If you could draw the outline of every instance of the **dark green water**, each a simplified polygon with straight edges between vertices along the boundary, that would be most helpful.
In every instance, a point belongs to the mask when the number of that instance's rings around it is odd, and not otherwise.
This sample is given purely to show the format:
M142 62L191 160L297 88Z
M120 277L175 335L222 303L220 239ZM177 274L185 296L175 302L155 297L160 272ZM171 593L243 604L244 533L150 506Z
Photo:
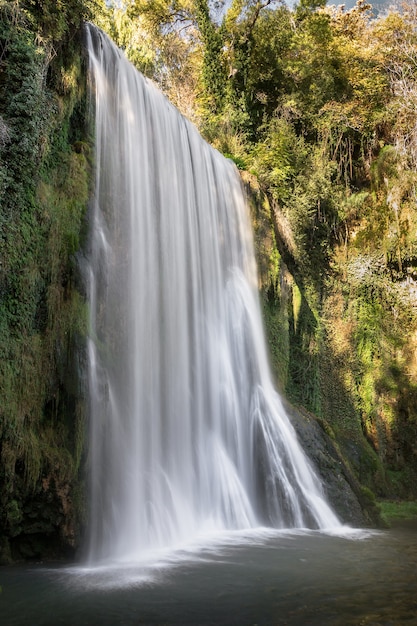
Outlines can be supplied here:
M374 625L393 626L417 623L417 525L412 524L404 527L353 538L329 536L318 534L268 534L261 538L243 539L239 536L197 551L180 552L153 565L91 570L85 569L41 566L0 568L0 625L5 626L84 626L183 625L271 625L324 626Z

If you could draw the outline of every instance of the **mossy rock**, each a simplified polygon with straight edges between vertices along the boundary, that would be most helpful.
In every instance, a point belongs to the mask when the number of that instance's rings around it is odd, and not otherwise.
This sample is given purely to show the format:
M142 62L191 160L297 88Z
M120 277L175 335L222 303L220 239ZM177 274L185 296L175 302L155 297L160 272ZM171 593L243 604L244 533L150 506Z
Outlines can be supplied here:
M299 440L321 479L325 495L335 512L343 523L356 527L380 527L384 525L375 502L375 498L365 496L371 491L366 488L366 493L333 440L315 417L304 409L284 402L285 407L298 436Z

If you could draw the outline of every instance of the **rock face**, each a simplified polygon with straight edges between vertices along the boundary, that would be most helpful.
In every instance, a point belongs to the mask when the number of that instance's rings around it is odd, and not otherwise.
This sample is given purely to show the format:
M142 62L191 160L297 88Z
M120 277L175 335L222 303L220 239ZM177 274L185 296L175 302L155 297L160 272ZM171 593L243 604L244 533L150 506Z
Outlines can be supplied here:
M303 448L318 472L322 480L324 490L328 500L341 521L348 525L356 527L377 527L382 525L379 512L370 492L361 486L339 451L337 445L326 429L326 425L303 409L295 407L284 401L287 412L296 431Z
M53 560L73 557L76 543L76 532L74 514L74 504L72 500L70 484L56 484L55 479L50 475L44 477L41 484L36 487L30 495L23 493L17 494L17 498L8 502L7 508L8 524L4 529L8 536L3 536L0 545L0 565L25 560Z

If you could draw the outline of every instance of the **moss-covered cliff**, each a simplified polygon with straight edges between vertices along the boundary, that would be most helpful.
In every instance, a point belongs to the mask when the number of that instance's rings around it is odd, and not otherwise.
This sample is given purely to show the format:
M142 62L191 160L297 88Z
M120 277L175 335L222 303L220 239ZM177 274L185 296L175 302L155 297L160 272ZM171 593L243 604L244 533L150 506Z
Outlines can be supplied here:
M288 399L320 424L336 445L348 467L361 486L362 505L373 508L374 495L384 498L414 499L417 495L417 458L416 375L415 360L417 319L413 281L392 273L381 263L374 268L355 235L368 227L367 223L357 219L354 237L335 247L333 264L328 268L319 292L309 275L303 272L295 259L293 233L288 222L252 175L247 183L251 199L264 317L272 364L278 386Z
M47 12L41 12L38 3L0 2L0 13L0 301L0 560L51 556L70 552L76 544L83 513L83 494L80 468L84 445L85 394L82 382L83 351L78 349L86 330L86 305L77 278L76 252L80 247L89 191L89 148L85 124L86 104L80 40L81 15L72 14L73 22L47 24Z

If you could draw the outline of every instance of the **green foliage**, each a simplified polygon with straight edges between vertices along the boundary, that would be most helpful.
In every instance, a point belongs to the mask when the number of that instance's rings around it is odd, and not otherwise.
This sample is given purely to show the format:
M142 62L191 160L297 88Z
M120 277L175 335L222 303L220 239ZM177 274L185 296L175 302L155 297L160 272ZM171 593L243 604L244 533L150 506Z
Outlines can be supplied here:
M205 107L213 113L218 113L221 109L223 104L225 87L225 79L226 73L223 61L222 49L224 44L221 28L217 28L211 18L207 0L195 0L196 14L196 19L203 45L202 81L205 93Z
M400 520L411 520L417 518L417 502L413 501L400 501L380 500L378 504L380 508L382 517L389 527L393 522L397 522Z
M30 3L23 11L16 2L7 7L3 2L0 6L0 38L2 53L0 60L0 100L2 115L3 139L0 143L0 221L1 227L0 250L0 445L1 455L0 478L0 522L4 535L14 541L27 531L27 513L23 510L29 498L44 498L51 484L55 485L55 514L63 504L60 500L65 484L75 482L81 464L83 421L82 399L73 400L79 390L71 387L71 364L74 342L86 332L85 304L74 286L76 276L74 254L80 248L80 235L88 197L88 144L83 142L86 132L81 111L85 111L80 53L68 48L64 63L55 56L52 68L51 45L43 39L47 31L50 38L67 36L71 23L60 26L60 18L52 4ZM39 23L27 18L29 9L32 18L44 16L42 36L35 34Z
M289 200L294 190L294 184L297 177L303 171L307 164L308 154L304 139L298 136L292 124L282 118L276 117L268 124L266 137L254 147L254 170L264 185L270 190L277 201L281 204Z
M291 14L285 7L281 6L272 11L265 11L259 18L252 32L252 41L249 53L247 55L247 73L246 82L243 86L245 93L246 104L251 123L252 138L265 121L273 116L282 97L286 94L288 86L287 60L294 33Z
M415 282L417 274L415 188L415 141L409 115L415 87L415 73L409 65L415 50L408 20L414 18L391 14L378 20L371 20L370 6L360 1L353 10L326 9L319 4L302 3L294 10L292 28L284 29L286 10L262 14L254 28L250 53L256 64L247 73L244 115L232 122L230 129L246 139L245 161L273 202L278 245L293 276L291 296L280 294L265 305L265 318L273 363L291 398L328 420L362 481L377 493L415 493L416 449L405 442L416 437L415 397L416 369L414 356L416 327ZM258 64L267 79L258 99L248 98L248 90L256 86ZM265 66L259 59L262 50L271 51ZM288 311L287 322L281 322L284 309ZM351 445L362 451L355 456ZM332 302L343 303L334 310ZM285 358L279 353L284 345ZM399 473L394 482L392 471Z
M20 7L29 14L33 20L35 29L41 37L52 40L62 45L66 39L68 41L80 29L81 25L84 20L91 20L97 11L97 6L101 3L94 0L23 0Z

